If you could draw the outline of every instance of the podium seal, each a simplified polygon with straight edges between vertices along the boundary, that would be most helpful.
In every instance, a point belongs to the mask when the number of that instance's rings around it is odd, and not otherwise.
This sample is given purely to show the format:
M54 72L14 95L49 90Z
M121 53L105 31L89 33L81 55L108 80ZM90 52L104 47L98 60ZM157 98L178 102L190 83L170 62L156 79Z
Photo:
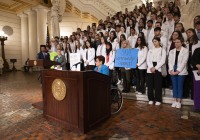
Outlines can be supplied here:
M34 62L34 66L36 66L37 65L37 61L35 60Z
M65 98L66 94L66 86L64 82L62 81L64 80L59 79L55 79L52 84L52 91L53 95L56 100L61 101Z

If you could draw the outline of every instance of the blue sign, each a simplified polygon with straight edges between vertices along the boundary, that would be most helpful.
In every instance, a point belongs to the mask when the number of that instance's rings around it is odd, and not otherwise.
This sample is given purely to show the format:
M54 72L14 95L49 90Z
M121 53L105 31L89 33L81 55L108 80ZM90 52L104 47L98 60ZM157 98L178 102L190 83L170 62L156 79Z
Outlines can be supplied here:
M118 49L116 53L115 60L115 67L119 67L132 68L136 68L137 61L138 57L138 51L140 50L136 49Z

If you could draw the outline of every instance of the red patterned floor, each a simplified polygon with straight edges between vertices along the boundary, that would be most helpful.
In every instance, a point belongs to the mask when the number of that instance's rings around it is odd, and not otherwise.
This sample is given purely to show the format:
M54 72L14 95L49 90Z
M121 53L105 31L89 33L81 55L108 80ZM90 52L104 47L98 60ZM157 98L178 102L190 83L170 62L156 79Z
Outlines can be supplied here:
M194 113L192 107L184 106L181 110L172 108L168 104L164 104L158 107L149 105L145 102L130 100L125 100L122 110L116 115L111 116L111 118L86 134L78 134L65 129L64 127L57 123L48 121L43 118L42 111L32 107L32 103L40 101L42 99L40 83L37 79L38 73L12 72L14 73L7 73L1 76L0 77L0 140L71 140L79 140L83 139L102 140L116 140L120 139L127 140L166 140L196 140L200 139L200 113ZM190 114L188 119L181 119L181 115L190 113Z

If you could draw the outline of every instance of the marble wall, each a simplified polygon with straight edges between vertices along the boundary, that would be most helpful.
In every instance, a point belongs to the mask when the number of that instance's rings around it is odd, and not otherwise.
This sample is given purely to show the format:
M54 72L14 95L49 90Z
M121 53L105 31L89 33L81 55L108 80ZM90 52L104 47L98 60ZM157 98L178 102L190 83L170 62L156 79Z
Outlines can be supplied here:
M22 62L22 55L21 36L21 22L20 17L15 14L10 13L6 12L0 11L0 32L4 26L8 26L12 27L13 31L13 34L9 36L7 41L5 41L5 56L10 66L11 69L12 67L12 63L10 63L10 59L17 59L17 63L15 63L16 68L19 70L21 70L21 68L24 64L24 62ZM88 27L87 26L92 24L93 22L90 18L90 17L87 19L80 18L80 17L74 14L70 13L64 13L63 19L61 23L60 24L61 36L67 36L71 35L72 32L76 31L76 30L78 27L84 30ZM0 48L0 54L2 57L1 46Z
M0 11L0 31L2 31L2 29L4 26L8 26L12 27L13 31L13 34L9 36L8 35L8 40L5 41L5 55L6 59L12 69L12 63L10 63L10 59L17 59L17 63L15 63L16 68L19 69L20 69L22 61L21 58L21 27L20 18L15 14L10 13L6 12ZM1 49L2 51L1 45L0 48L0 53L1 57L2 55Z
M75 32L77 28L81 28L82 30L86 30L88 25L90 25L91 26L93 22L89 19L83 19L71 13L64 13L63 19L61 23L60 24L60 32L61 36L68 36L72 34L72 32Z

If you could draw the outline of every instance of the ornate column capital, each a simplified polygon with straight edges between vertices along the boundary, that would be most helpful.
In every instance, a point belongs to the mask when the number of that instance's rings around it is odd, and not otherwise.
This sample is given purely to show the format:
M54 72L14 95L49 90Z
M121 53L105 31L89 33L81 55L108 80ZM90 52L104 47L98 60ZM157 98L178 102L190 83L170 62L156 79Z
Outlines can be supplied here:
M30 9L27 10L23 12L28 15L35 14L36 12L34 10Z
M46 12L46 14L49 10L50 12L50 8L40 5L38 5L32 8L32 10L35 10L37 12L41 11L42 12Z
M20 13L16 15L19 16L21 18L28 18L28 15L24 13Z

